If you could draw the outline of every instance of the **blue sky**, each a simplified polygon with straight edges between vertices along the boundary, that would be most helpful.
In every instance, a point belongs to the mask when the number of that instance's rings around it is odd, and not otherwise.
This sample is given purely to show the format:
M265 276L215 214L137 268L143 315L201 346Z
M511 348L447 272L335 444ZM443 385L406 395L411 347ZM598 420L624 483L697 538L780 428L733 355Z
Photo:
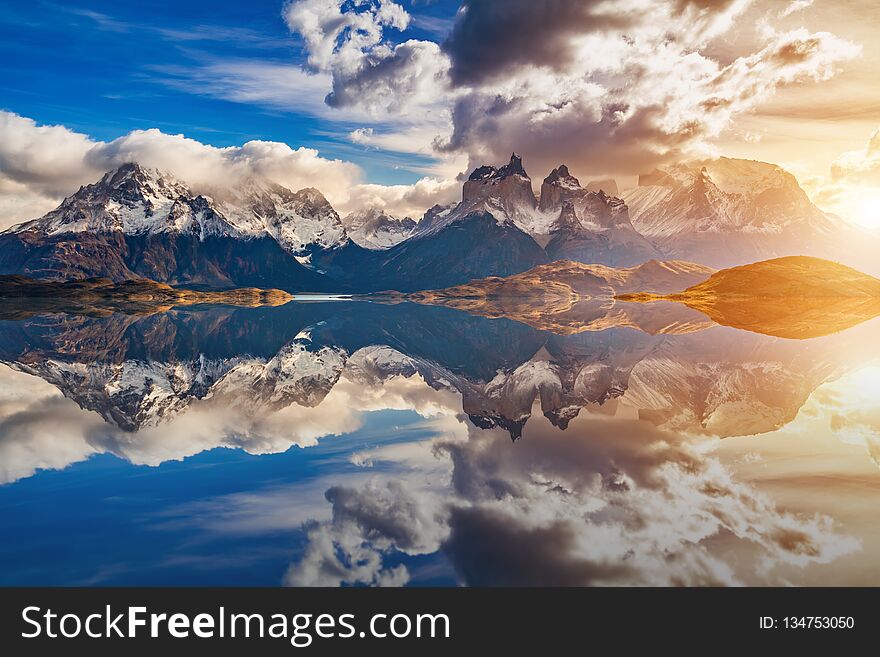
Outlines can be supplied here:
M347 135L362 124L337 118L329 107L320 117L277 102L235 102L225 90L213 88L202 72L232 65L283 66L303 63L302 44L287 28L281 16L283 0L250 0L246 2L221 2L163 0L111 2L81 1L75 3L31 2L6 4L0 17L0 107L45 124L61 124L101 140L111 140L135 129L157 128L167 133L179 133L216 146L238 145L255 138L318 148L325 157L346 159L362 166L368 181L385 184L414 182L424 174L411 168L430 163L429 158L366 148L350 142ZM458 3L447 1L404 3L415 19L405 38L439 38L450 25Z
M820 207L872 227L880 226L874 171L878 169L875 144L880 103L876 64L880 59L880 3L855 3L842 13L834 3L761 0L710 3L667 0L589 2L550 0L296 0L283 17L284 0L234 0L209 4L204 0L32 1L4 3L0 23L0 228L43 214L75 190L115 165L114 148L127 148L123 154L192 182L192 163L168 152L167 145L185 147L180 134L209 146L232 147L257 139L320 152L322 173L265 155L278 165L273 179L280 184L317 186L343 214L370 206L401 216L422 216L427 208L460 198L459 175L479 165L503 163L516 150L537 182L561 162L583 181L614 177L622 189L635 184L640 174L676 161L722 155L771 162L793 173ZM90 151L96 143L109 146L98 159ZM149 128L163 132L146 137L132 132ZM330 90L340 110L323 102ZM220 157L205 147L198 157ZM42 129L57 124L69 131ZM315 70L303 70L308 57Z

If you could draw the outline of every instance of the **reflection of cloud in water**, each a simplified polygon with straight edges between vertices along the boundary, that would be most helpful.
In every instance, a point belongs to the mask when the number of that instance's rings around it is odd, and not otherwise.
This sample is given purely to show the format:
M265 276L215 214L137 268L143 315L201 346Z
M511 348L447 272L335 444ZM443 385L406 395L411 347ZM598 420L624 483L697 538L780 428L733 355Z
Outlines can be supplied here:
M805 431L831 435L847 444L863 446L874 463L880 466L880 365L869 365L838 380L819 387L804 406L797 421L787 428L787 432L794 434Z
M294 446L309 447L325 436L348 434L360 429L365 412L386 409L414 411L439 423L438 430L460 432L460 399L448 390L433 390L419 375L390 377L379 385L362 385L359 381L343 376L319 406L309 407L294 404L250 415L224 397L193 401L185 410L159 426L142 427L137 433L127 432L105 422L97 413L83 410L74 402L63 397L55 387L35 377L0 366L0 483L7 483L28 476L41 469L60 469L98 453L111 453L135 464L155 466L170 460L179 460L218 447L238 448L253 454L280 453Z
M513 446L504 431L473 431L467 440L440 440L435 447L436 456L451 463L450 489L422 485L422 473L375 479L365 486L336 486L327 491L333 520L315 525L310 532L310 544L301 560L291 566L285 582L297 585L327 585L345 583L402 584L409 574L391 558L396 550L411 555L442 551L465 583L472 585L601 585L605 584L696 585L782 582L774 572L777 566L827 562L859 548L856 540L835 534L831 518L805 518L782 512L753 488L735 481L719 461L704 454L699 446L639 422L621 422L586 417L575 420L567 433L561 433L543 419L530 424L522 441Z

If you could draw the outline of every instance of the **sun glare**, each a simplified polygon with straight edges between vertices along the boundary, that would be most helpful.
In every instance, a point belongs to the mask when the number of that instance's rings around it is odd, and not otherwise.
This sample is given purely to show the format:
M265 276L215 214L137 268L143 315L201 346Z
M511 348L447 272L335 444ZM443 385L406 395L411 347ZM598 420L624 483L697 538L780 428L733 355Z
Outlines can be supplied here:
M863 226L873 229L880 229L880 189L864 190L855 200L854 207L853 219Z

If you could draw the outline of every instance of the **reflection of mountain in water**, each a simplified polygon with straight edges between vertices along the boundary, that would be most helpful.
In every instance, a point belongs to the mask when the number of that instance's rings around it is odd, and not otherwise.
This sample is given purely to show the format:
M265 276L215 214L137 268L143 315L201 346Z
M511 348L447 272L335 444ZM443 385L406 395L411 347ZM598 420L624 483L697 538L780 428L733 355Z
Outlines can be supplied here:
M390 306L370 303L293 303L277 308L209 308L137 317L117 314L101 318L52 315L0 323L0 358L14 368L44 378L85 409L97 411L107 420L128 431L163 423L200 399L255 416L295 405L317 407L343 376L374 385L395 375L420 376L434 389L449 389L461 394L462 408L477 427L504 427L514 439L521 435L537 401L545 417L562 430L584 409L637 417L669 428L726 435L768 432L791 420L814 389L849 365L840 358L841 340L789 342L719 327L696 326L675 316L677 304L612 304L598 308L590 331L557 334L505 319L484 319L446 308L404 303ZM617 307L637 308L641 316L617 315Z

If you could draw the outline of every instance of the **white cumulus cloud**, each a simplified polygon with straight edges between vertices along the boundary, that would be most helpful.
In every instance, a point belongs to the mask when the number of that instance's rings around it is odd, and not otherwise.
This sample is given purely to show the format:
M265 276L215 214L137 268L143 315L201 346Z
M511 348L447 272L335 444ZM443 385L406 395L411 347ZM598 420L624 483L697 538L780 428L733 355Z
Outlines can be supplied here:
M295 191L307 187L319 188L340 212L352 211L368 200L392 213L409 214L419 217L428 207L449 198L449 186L429 177L412 185L383 186L363 183L363 170L351 162L323 157L317 150L301 146L296 148L281 142L255 140L233 147L215 147L181 135L168 134L156 129L136 130L109 142L96 140L62 126L42 126L31 119L9 112L0 112L0 228L37 217L55 207L64 197L73 193L82 185L95 182L107 171L128 162L167 171L191 185L195 191L215 189L250 176L266 177Z

